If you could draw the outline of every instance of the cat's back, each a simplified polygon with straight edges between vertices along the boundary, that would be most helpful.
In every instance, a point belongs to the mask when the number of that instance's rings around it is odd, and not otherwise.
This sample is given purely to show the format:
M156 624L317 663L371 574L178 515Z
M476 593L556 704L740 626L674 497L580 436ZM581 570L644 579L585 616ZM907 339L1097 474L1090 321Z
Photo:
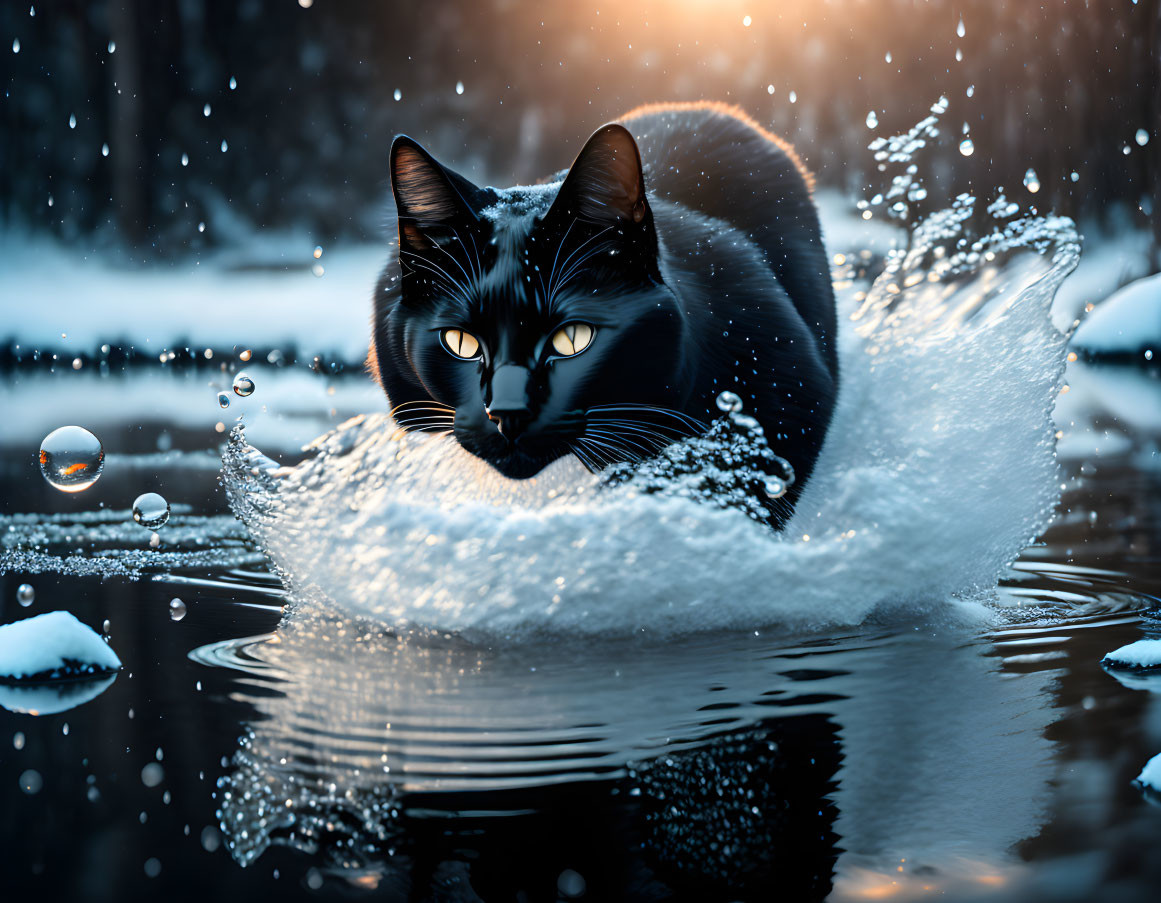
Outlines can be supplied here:
M821 354L833 376L837 376L836 312L827 259L816 209L810 195L812 178L793 149L737 108L720 103L698 102L649 105L637 108L619 120L632 132L640 148L649 192L657 198L684 206L726 223L742 232L760 249L799 314L816 339Z

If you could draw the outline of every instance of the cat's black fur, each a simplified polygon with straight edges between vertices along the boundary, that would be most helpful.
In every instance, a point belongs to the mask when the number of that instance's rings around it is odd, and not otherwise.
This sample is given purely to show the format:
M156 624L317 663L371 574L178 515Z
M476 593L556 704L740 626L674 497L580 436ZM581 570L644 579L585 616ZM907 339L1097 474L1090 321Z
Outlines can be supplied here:
M785 500L771 507L773 522L782 522L810 475L831 419L838 386L835 304L809 176L791 149L733 108L710 103L645 107L594 134L569 171L550 184L503 189L480 188L439 164L409 138L400 136L392 147L392 182L399 213L399 248L377 284L370 365L390 399L397 421L408 429L452 430L462 446L511 477L531 477L557 457L572 453L591 467L638 458L722 415L714 402L723 390L735 392L761 424L774 451L791 462L798 478ZM556 356L548 338L562 325L580 322L596 328L590 347L572 357ZM441 329L467 329L483 346L479 360L459 360L442 344Z

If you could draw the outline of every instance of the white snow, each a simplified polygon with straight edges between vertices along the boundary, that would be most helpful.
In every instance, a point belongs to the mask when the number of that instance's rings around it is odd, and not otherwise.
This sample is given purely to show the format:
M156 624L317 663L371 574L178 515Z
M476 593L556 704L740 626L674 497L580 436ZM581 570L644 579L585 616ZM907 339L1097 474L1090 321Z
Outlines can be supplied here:
M1095 352L1110 353L1118 352L1135 353L1144 349L1150 349L1161 358L1161 275L1154 275L1131 283L1118 291L1099 304L1078 329L1073 341L1074 346Z
M1113 667L1124 667L1138 669L1161 667L1161 640L1151 640L1145 639L1129 644L1109 653L1104 657L1103 662Z
M12 679L26 679L33 676L61 677L78 675L77 663L82 674L119 670L123 664L110 646L93 630L67 611L54 611L0 627L0 676Z
M1145 766L1139 775L1137 781L1146 788L1153 791L1161 793L1161 753L1151 759Z

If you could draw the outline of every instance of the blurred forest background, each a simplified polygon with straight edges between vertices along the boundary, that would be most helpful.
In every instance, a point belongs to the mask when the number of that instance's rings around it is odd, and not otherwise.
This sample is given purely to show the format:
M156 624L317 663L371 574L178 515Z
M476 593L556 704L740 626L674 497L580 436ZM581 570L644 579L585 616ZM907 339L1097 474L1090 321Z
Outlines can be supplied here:
M955 0L849 0L605 2L274 0L54 0L0 3L2 104L0 108L0 225L10 230L51 233L68 244L131 247L133 257L172 257L233 240L256 228L300 229L325 239L379 240L388 196L387 153L393 134L410 133L446 162L482 183L532 182L568 164L591 130L641 102L701 98L733 101L796 144L823 185L862 195L875 180L868 141L908 129L942 93L951 101L940 140L924 161L932 205L967 190L990 197L999 186L1021 201L1097 224L1132 224L1153 229L1155 268L1161 233L1154 211L1161 207L1161 0ZM1042 185L1034 199L1020 185L1030 167ZM968 157L959 148L965 132L976 148Z

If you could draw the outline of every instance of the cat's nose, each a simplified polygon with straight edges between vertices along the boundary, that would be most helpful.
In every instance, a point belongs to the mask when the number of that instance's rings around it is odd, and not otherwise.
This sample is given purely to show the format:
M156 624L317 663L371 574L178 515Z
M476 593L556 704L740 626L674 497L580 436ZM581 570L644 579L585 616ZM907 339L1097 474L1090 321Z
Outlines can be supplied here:
M526 408L497 408L493 406L487 409L487 415L492 422L496 423L500 433L510 441L515 441L526 429L532 418L531 412Z
M533 417L529 406L527 387L530 374L526 368L515 365L507 364L499 367L494 374L490 386L491 398L485 409L489 419L496 423L501 434L510 441L514 441L527 428Z

